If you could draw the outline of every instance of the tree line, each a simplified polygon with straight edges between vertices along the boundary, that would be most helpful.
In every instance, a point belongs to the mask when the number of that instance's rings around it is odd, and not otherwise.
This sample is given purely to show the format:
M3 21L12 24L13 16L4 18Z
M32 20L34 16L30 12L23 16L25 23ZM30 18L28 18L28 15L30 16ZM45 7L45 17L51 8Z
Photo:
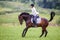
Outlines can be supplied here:
M31 3L36 4L40 7L47 8L53 9L52 8L56 9L60 9L60 0L0 0L1 1L8 1L19 2L24 3L28 3L33 2Z

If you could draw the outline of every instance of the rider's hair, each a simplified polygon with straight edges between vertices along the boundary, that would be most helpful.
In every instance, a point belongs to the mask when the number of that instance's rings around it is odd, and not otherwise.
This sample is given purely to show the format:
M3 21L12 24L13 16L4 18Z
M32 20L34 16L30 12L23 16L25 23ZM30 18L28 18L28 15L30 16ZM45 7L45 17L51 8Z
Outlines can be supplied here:
M32 7L34 7L34 4L31 4Z

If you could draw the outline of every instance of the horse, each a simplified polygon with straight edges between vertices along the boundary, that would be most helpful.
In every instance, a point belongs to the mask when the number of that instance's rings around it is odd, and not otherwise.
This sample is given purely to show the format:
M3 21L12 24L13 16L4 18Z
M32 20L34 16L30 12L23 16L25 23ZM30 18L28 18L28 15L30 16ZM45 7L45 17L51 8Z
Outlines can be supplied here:
M26 26L22 33L22 37L26 37L25 36L29 28L34 27L33 25L35 24L31 22L31 15L29 13L23 12L18 16L18 19L21 26L23 23L23 19L25 21L26 25ZM44 33L46 35L43 37L46 37L48 32L46 28L48 27L50 21L51 22L52 21L55 15L55 12L51 12L50 15L50 20L48 20L45 18L41 18L41 22L36 25L36 27L41 27L42 29L42 34L38 37L42 37Z

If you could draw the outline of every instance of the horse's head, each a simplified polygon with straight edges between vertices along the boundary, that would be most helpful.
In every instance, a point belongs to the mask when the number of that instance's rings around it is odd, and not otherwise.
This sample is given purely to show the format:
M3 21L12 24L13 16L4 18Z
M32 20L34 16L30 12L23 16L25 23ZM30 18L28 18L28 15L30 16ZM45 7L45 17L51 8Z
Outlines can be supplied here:
M22 25L23 21L23 19L26 21L29 15L29 13L24 12L22 13L18 16L18 18L21 25Z
M18 18L21 25L22 25L23 21L23 17L19 15Z

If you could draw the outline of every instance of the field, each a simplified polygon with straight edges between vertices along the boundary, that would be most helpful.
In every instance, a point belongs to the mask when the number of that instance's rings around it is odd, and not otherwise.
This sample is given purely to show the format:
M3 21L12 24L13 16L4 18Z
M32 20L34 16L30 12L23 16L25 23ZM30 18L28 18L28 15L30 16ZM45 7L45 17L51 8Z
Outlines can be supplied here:
M60 40L60 27L59 26L49 26L47 27L48 33L47 37L45 37L44 36L40 38L39 37L41 33L41 28L30 28L28 31L26 35L24 38L21 35L24 28L25 28L25 22L23 23L23 25L20 25L18 20L18 15L19 15L19 13L13 13L13 14L5 14L5 15L0 15L0 40ZM49 19L49 16L47 17L48 14L45 15L45 18ZM40 14L41 16L44 17L43 15L45 14ZM57 15L55 16L57 18ZM56 22L53 20L54 22ZM54 19L55 19L55 18Z
M39 16L45 18L49 20L50 19L50 12L53 11L56 13L56 15L53 20L50 22L50 25L47 27L48 33L47 37L44 37L44 36L40 38L39 36L41 35L41 31L42 29L41 28L30 28L27 33L26 36L24 38L22 37L22 32L23 32L23 30L25 28L25 22L23 23L23 25L20 25L18 20L18 16L20 13L25 11L25 12L28 12L31 13L30 8L29 8L28 4L25 5L24 3L17 3L17 2L7 2L6 1L5 2L3 1L3 2L0 2L1 3L0 6L2 5L3 7L0 7L0 40L60 40L60 26L57 25L57 23L56 23L60 17L59 13L60 14L60 10L55 10L55 9L45 9L40 7L36 7L39 13L40 13ZM5 4L8 5L4 7ZM14 11L14 12L11 12L11 11ZM11 13L8 13L8 12L11 12ZM2 3L4 4L3 6ZM7 11L7 14L6 11ZM9 4L11 4L9 5ZM21 8L19 9L19 8ZM17 11L19 11L17 12ZM16 7L17 7L17 8ZM15 12L16 11L16 12Z
M7 26L7 25L5 26L5 25L4 26L0 26L0 40L60 40L60 27L52 27L50 26L47 29L48 30L48 34L47 37L41 37L40 39L39 37L41 33L41 28L31 28L28 30L26 37L23 38L23 37L21 37L21 35L24 28L24 26L19 26L19 25L16 25L16 26L12 25L9 24L9 26ZM6 26L7 26L7 27ZM35 31L35 32L34 32Z

